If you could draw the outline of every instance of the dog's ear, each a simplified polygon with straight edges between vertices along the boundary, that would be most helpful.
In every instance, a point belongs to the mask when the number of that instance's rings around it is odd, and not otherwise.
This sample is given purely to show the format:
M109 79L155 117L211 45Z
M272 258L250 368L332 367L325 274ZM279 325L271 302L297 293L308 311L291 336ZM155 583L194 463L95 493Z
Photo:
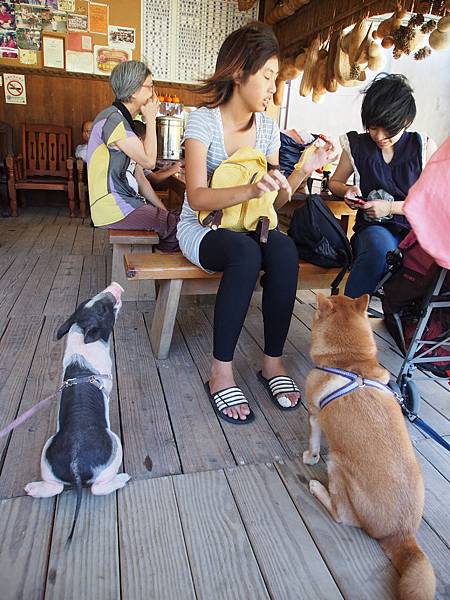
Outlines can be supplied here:
M370 296L367 294L365 294L359 297L360 298L355 299L354 304L357 311L358 312L364 313L367 311L370 299Z
M70 328L75 321L74 320L74 315L73 315L63 323L58 329L56 334L57 340L60 340L63 336L67 334L70 329Z
M332 312L333 306L332 302L323 294L319 292L317 295L317 314L319 318L326 316Z

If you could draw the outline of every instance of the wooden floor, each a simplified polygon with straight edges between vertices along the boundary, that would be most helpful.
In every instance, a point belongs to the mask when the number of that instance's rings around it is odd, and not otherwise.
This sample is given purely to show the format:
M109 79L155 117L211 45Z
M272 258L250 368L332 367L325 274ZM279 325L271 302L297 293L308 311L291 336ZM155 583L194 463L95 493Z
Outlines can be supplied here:
M212 305L187 303L180 309L169 360L154 360L148 336L153 304L125 303L114 332L115 383L111 405L112 428L123 438L124 468L133 478L125 489L106 497L94 497L85 489L77 528L71 546L65 547L75 505L75 494L69 490L56 499L37 500L24 496L23 485L39 477L39 461L43 443L55 430L56 403L0 442L0 600L32 599L206 599L377 599L394 599L397 574L376 542L357 530L336 525L308 492L307 481L312 477L327 481L324 462L313 468L303 466L300 457L306 446L306 410L285 414L272 405L256 376L262 354L262 321L259 307L251 306L236 354L237 383L244 390L256 415L255 424L244 428L218 421L204 391L211 351ZM106 235L78 219L67 218L64 209L28 208L18 219L0 219L0 428L61 385L63 342L55 341L55 330L82 300L104 288L109 281L112 259ZM419 538L437 573L439 599L450 598L450 455L409 424L426 483L426 503ZM286 346L286 362L290 373L302 387L310 365L308 353L315 292L300 293ZM421 416L450 439L450 398L448 385L429 381L419 385L424 399ZM402 361L379 321L374 321L381 363L395 374Z

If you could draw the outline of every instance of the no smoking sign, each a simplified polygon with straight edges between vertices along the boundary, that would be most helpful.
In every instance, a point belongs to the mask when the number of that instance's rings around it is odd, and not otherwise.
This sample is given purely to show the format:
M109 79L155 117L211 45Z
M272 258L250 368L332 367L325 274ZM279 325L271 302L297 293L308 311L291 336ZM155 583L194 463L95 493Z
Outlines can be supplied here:
M25 75L5 73L3 74L4 81L5 97L6 103L21 104L27 104L26 96L25 79Z

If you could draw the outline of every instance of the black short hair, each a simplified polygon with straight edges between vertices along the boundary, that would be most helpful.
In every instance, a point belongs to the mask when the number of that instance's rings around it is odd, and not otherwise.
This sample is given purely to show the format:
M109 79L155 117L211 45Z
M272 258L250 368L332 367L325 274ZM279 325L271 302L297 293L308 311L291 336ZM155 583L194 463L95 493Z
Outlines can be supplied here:
M401 130L410 126L416 115L416 106L412 89L406 77L400 74L379 73L371 83L363 92L365 97L362 104L361 115L363 126L367 130L371 127L380 127L384 129L393 137L398 134Z
M134 120L133 121L133 129L135 134L140 138L145 137L146 133L146 125L141 121L136 119Z

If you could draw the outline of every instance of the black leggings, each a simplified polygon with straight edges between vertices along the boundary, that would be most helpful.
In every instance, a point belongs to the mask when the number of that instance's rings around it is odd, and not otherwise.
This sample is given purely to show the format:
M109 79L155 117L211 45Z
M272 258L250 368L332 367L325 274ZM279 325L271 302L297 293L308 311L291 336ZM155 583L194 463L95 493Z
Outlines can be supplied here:
M298 255L294 242L287 236L276 230L270 231L267 244L261 244L257 233L239 233L224 229L218 229L207 234L201 242L199 250L200 263L206 269L223 273L216 300L214 318L214 341L213 354L216 359L222 361L231 361L246 316L253 291L260 271L265 271L262 280L263 292L262 307L264 326L264 351L267 356L281 357L289 327L296 295L298 268Z

